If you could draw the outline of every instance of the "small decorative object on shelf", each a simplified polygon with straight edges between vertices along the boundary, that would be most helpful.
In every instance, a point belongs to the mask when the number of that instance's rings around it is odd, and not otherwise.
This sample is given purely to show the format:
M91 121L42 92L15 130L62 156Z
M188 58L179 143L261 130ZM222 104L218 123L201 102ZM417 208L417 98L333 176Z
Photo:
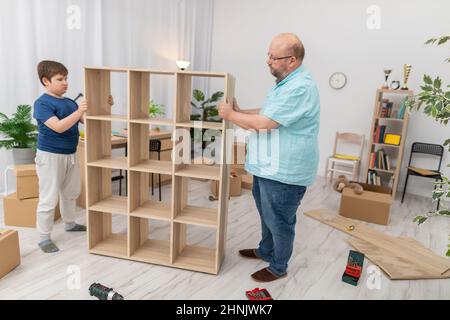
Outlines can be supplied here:
M384 143L387 144L394 145L398 145L400 144L400 140L401 136L397 134L386 134L384 139Z
M391 73L392 73L392 69L384 69L385 81L382 87L382 89L389 89L388 79Z
M393 90L398 90L400 87L400 81L396 80L393 80L391 83L390 88Z
M403 69L403 85L401 89L404 90L408 90L407 84L407 80L408 81L412 66L408 64L404 64Z

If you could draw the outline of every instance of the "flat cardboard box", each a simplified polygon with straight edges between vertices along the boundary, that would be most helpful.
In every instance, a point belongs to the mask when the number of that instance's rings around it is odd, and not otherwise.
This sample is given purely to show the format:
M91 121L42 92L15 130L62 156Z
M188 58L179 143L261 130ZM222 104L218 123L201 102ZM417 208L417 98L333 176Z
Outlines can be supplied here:
M347 187L343 189L340 205L339 214L345 217L383 225L389 224L390 210L392 202L391 188L386 187L371 185L363 183L359 183L365 191L360 195L355 194L353 190Z
M20 165L14 165L14 173L16 177L16 190L17 198L20 199L39 198L39 191L38 178L36 172L36 164L22 164Z
M241 183L242 183L241 176L237 175L230 174L229 185L230 190L229 195L230 197L235 196L240 196L242 192ZM211 183L211 191L212 195L216 198L218 197L219 187L219 181L212 180Z
M4 220L4 224L10 226L26 227L35 228L36 226L36 211L38 204L39 198L23 199L18 199L15 192L3 198ZM59 205L56 206L55 213L55 221L60 218L60 214Z
M20 258L19 239L17 231L13 230L0 229L0 279L20 264L21 260Z

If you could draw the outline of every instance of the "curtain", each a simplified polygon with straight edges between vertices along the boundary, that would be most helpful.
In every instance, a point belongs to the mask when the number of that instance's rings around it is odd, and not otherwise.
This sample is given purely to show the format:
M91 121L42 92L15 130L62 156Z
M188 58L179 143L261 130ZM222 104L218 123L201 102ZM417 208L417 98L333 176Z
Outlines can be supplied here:
M179 59L192 61L189 69L206 71L210 69L214 0L0 0L0 111L9 115L15 112L18 104L32 104L45 90L38 80L36 66L39 61L48 59L62 62L69 70L69 89L65 96L73 98L83 91L83 66L126 67L165 70L176 70L175 60ZM162 79L151 84L152 99L171 108L173 95L170 80ZM126 109L126 90L118 90L115 100L114 113L123 113ZM12 156L10 152L0 148L0 165L1 173L12 161ZM204 90L208 90L208 83L201 83Z

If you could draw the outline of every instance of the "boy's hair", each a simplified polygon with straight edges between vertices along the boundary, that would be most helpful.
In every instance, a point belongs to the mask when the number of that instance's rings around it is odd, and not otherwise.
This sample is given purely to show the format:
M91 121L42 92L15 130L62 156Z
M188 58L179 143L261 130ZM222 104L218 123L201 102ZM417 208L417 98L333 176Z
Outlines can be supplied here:
M60 74L66 76L67 76L68 72L67 68L62 64L58 62L54 61L46 60L42 60L37 66L37 70L40 82L45 86L45 85L42 79L45 77L46 78L50 81L53 76Z

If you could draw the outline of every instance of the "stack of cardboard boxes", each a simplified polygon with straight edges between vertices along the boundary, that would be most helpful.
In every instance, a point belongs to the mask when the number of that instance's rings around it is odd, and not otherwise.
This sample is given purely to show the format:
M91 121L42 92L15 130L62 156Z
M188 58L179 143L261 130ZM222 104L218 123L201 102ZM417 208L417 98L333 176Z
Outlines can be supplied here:
M39 195L38 178L36 172L35 164L25 164L21 165L15 165L13 169L17 181L16 188L16 192L5 196L3 199L4 215L4 224L10 226L26 227L35 228L36 226L36 211L39 199ZM60 218L59 206L57 206L55 210L55 221Z

